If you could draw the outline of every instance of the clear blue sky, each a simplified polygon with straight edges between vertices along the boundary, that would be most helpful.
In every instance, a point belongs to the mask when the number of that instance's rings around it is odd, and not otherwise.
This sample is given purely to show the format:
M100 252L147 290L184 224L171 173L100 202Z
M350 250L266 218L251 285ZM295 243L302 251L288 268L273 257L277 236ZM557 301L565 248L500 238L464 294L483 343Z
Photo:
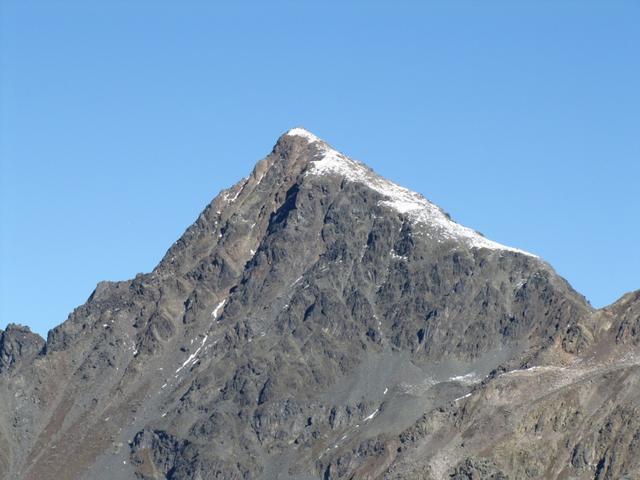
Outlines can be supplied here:
M60 1L2 0L0 16L0 187L1 191L0 328L11 322L27 324L42 334L65 319L72 309L85 301L98 281L127 279L139 272L148 272L218 191L248 174L254 163L268 153L280 133L301 124L349 155L365 161L380 173L427 196L452 214L453 218L500 242L526 249L545 258L597 307L610 303L627 291L640 288L640 54L640 1L444 1L277 2Z

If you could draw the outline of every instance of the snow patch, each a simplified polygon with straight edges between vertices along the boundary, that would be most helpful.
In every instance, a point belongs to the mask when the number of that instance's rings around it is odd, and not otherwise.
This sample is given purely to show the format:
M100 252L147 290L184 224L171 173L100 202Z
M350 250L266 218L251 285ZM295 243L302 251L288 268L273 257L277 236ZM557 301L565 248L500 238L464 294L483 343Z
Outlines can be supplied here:
M178 373L188 365L196 360L199 353L207 340L208 336L206 334L202 341L201 346L192 354L185 361L176 371L176 375Z
M214 319L214 320L218 318L218 313L222 307L223 307L226 302L226 298L225 298L215 307L211 314Z
M374 412L365 418L364 419L363 421L366 422L371 420L378 414L379 410L380 409L376 409Z
M476 373L475 372L471 372L467 374L451 377L447 380L452 382L469 383L473 383L476 377Z
M472 394L473 393L469 393L467 394L462 396L455 399L454 402L457 402L466 398L470 397Z
M291 129L284 134L287 136L297 136L307 139L310 143L321 142L323 141L318 137L307 130L303 128L298 127Z
M394 250L391 250L390 253L391 258L398 260L407 260L407 256L398 255Z
M499 376L516 375L525 373L542 372L554 372L567 370L563 367L550 365L548 366L533 366L528 368L511 370L503 373Z

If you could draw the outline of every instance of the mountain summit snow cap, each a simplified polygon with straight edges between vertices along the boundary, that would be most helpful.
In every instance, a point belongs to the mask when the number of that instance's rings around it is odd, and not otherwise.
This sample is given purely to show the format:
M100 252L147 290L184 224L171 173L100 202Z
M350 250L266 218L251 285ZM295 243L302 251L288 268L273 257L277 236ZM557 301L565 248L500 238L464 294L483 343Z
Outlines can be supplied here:
M326 142L304 128L298 127L288 130L282 137L296 137L304 139L315 151L310 161L310 165L304 174L317 176L330 175L339 176L348 181L361 184L381 194L384 198L380 204L407 216L412 222L427 226L435 235L439 239L453 239L464 242L474 248L484 248L516 252L535 257L535 255L525 251L503 245L488 239L474 230L454 222L442 209L435 205L420 194L400 186L379 175L364 163L352 159L333 148Z
M287 131L283 136L296 136L301 137L305 139L311 143L320 142L326 143L324 141L309 131L301 127L296 127Z

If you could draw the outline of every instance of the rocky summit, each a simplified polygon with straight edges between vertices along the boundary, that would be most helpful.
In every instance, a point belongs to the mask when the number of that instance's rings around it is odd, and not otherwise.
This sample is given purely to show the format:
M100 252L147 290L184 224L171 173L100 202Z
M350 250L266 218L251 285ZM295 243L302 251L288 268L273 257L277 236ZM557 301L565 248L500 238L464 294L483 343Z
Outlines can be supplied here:
M540 257L492 241L457 223L424 197L388 181L305 130L298 128L286 132L248 177L218 195L167 252L155 269L128 281L99 283L90 298L44 339L15 324L0 332L0 478L29 480L60 479L334 480L339 479L640 479L640 291L628 294L611 306L597 311Z

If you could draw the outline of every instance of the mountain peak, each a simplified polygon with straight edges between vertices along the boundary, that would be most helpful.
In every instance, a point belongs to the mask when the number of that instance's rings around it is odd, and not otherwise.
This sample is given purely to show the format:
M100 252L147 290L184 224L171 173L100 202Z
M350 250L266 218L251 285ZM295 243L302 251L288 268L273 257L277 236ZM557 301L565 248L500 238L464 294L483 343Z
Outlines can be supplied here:
M296 127L286 132L282 137L300 137L313 146L315 151L308 160L309 165L304 176L315 176L334 175L338 176L349 182L360 183L382 195L385 199L379 203L406 216L414 223L425 225L435 234L434 238L438 241L450 239L462 241L473 248L486 248L496 250L503 250L516 252L535 257L535 255L525 251L503 245L488 239L476 231L455 222L440 208L428 200L422 195L401 186L379 175L364 163L352 159L333 148L326 142L304 128Z
M367 166L340 153L305 129L289 130L249 176L219 194L171 248L155 271L124 282L105 282L45 340L14 324L0 332L0 461L0 479L89 478L94 480L172 478L271 480L278 478L330 479L363 478L466 478L477 473L518 479L531 466L530 479L552 471L582 479L597 464L613 479L640 471L637 453L633 433L640 430L637 400L640 330L639 303L634 295L604 311L595 311L547 264L529 256L504 253L507 249L456 223L426 198L379 176ZM612 401L579 402L586 395L600 400L613 391ZM572 419L557 430L553 419L568 417ZM479 424L496 426L489 439ZM516 462L524 448L537 454ZM596 433L610 423L611 436ZM551 441L560 447L550 452L543 447ZM615 459L606 453L618 448Z
M283 136L296 136L301 137L305 139L311 143L320 142L324 141L311 132L301 127L294 127L286 132Z

